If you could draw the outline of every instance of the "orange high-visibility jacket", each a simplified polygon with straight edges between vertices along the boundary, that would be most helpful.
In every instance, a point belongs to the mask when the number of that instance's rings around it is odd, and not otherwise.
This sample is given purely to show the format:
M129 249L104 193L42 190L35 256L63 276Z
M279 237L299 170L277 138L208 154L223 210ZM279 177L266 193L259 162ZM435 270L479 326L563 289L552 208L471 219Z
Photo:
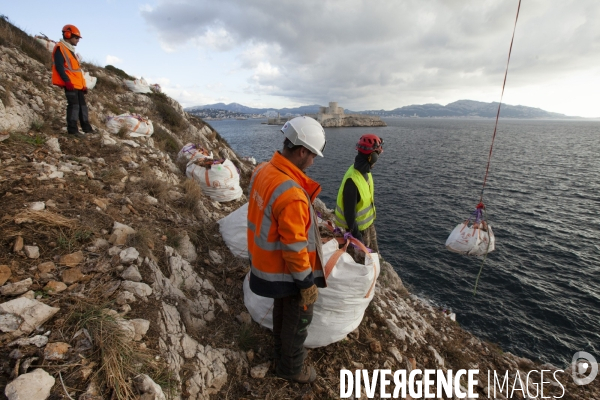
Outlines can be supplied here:
M322 254L316 214L311 204L322 188L277 151L271 160L256 167L250 182L249 197L247 238L251 264L250 287L253 292L263 297L278 298L298 294L300 289L309 287L315 284L319 287L326 287L322 266Z
M65 83L59 74L54 63L54 55L56 51L61 51L62 54L65 61L64 63L65 71L70 81L74 86L74 88L80 90L85 87L85 79L78 60L66 46L59 41L55 46L53 50L52 79L52 83L58 86L65 87Z

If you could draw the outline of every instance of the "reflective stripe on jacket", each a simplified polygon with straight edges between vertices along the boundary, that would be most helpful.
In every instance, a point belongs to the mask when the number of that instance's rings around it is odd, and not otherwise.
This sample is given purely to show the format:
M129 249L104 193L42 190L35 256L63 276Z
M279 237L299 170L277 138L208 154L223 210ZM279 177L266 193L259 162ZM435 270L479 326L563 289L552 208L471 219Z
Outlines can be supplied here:
M337 202L335 212L335 221L338 226L349 229L344 216L343 192L347 179L352 179L358 189L360 197L355 209L356 213L356 220L359 230L363 231L369 227L374 221L376 214L376 210L374 204L374 186L371 172L368 173L368 183L362 174L352 166L347 171L345 175L338 191Z
M297 294L299 289L311 287L314 283L319 287L326 287L322 266L321 244L316 215L312 203L321 190L320 185L311 179L277 151L270 161L256 167L250 182L249 195L247 239L251 264L250 287L253 292L263 297L279 298Z
M55 51L60 51L64 59L64 66L65 72L70 81L74 86L74 88L80 90L85 87L85 79L78 60L68 48L59 42L55 46L53 50L52 79L52 83L58 86L65 87L66 83L61 77L56 68L54 58Z

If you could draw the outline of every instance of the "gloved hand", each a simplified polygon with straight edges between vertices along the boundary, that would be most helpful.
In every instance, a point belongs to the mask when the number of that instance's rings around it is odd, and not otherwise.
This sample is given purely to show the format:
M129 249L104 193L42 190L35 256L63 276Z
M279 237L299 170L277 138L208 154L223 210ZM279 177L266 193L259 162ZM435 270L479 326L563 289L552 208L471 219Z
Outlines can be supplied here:
M301 289L300 292L302 298L300 302L301 307L302 306L307 306L315 303L318 297L318 290L317 286L313 284L311 287L305 289Z
M66 90L71 91L75 90L74 86L72 82L66 82L65 85Z
M84 93L82 94L87 94L88 90L87 86L86 88L85 86L81 91Z

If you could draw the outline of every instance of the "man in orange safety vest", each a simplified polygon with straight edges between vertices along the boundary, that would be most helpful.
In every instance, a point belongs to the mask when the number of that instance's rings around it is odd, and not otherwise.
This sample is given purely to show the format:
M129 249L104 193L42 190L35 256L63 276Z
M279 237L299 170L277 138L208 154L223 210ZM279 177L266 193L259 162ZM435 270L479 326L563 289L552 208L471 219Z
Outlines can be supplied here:
M326 287L322 266L322 254L316 214L312 204L321 189L320 185L308 177L303 171L313 164L315 156L321 156L326 143L324 130L317 121L309 117L297 117L287 122L281 130L285 137L283 151L274 153L271 160L256 167L250 182L247 229L248 247L251 263L250 288L257 295L274 299L273 314L273 330L275 350L276 374L285 379L301 383L310 383L316 379L316 372L313 366L305 365L306 351L303 346L313 314L313 305L318 296L318 287Z
M85 96L87 89L83 72L80 67L80 63L75 53L75 48L81 38L80 30L73 25L65 25L62 30L62 39L55 45L52 55L53 62L52 67L52 82L53 84L64 88L67 101L67 132L72 135L80 137L83 136L78 130L77 121L79 120L83 132L93 134L94 130L89 121L88 110L85 100Z

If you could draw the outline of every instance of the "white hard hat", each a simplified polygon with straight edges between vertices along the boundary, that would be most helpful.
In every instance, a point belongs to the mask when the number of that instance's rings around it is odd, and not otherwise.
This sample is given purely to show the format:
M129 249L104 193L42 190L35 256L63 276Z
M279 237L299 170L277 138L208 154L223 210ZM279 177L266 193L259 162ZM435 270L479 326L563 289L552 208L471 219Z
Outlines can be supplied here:
M303 116L301 117L297 117L285 123L281 130L286 138L295 145L301 145L320 157L323 157L322 151L324 150L326 143L325 132L319 122L309 117Z

